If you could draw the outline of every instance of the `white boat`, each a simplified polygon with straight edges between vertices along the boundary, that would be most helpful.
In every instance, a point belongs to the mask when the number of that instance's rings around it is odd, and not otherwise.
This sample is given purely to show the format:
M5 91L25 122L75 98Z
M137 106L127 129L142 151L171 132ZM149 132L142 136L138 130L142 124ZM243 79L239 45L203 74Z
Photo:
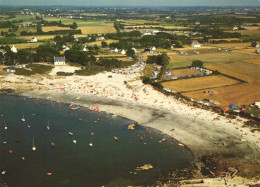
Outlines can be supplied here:
M5 121L4 122L5 126L4 129L7 130L8 128Z
M34 137L33 139L33 143L32 150L35 151L36 151L36 146L34 144Z
M47 127L46 125L47 130L50 130L49 121L48 122Z
M21 121L25 122L24 113L23 111L23 119L22 117Z
M91 143L89 143L89 146L92 147L94 145Z
M75 140L73 140L73 143L76 144L78 142Z

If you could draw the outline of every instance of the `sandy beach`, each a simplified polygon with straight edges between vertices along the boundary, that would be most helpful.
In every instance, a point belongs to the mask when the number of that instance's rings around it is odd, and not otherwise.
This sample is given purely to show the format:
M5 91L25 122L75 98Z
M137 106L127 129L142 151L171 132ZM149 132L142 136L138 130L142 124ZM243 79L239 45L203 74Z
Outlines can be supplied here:
M55 68L48 76L42 76L38 75L30 77L17 76L12 74L0 77L1 85L1 89L10 88L15 90L15 94L30 97L48 99L60 102L70 103L88 107L95 108L122 116L135 121L140 125L157 129L169 135L189 148L194 154L195 160L202 156L216 153L221 154L232 154L236 156L259 164L260 156L260 133L256 131L253 134L250 129L241 127L246 119L238 118L230 120L213 112L193 107L183 103L173 97L167 96L155 90L149 85L144 85L140 79L140 72L142 67L137 67L134 71L130 70L101 73L93 76L71 76L65 77L55 76ZM69 66L66 68L71 71Z

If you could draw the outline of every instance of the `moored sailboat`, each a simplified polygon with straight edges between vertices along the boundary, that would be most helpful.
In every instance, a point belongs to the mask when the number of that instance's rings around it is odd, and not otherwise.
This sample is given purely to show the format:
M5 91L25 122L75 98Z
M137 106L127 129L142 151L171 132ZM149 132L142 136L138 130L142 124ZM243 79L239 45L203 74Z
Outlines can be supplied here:
M23 122L25 122L24 113L23 111L23 116L21 120Z
M32 150L35 151L36 151L36 147L34 143L34 137L33 139L33 143Z

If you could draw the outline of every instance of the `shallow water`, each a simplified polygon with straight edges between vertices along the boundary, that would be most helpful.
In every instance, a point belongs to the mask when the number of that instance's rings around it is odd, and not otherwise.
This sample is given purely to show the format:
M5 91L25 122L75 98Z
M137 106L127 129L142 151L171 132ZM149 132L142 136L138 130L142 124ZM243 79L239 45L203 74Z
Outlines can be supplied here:
M153 129L148 129L139 126L133 131L129 131L126 127L134 121L119 117L108 116L104 113L99 113L91 111L83 107L76 111L71 111L69 105L43 100L31 99L23 97L13 96L0 96L0 114L4 114L0 119L0 171L7 170L6 175L1 175L0 181L4 181L10 187L18 187L75 186L79 187L84 186L117 185L134 185L149 184L153 182L161 176L174 169L186 167L189 161L193 159L192 154L188 149L178 146L177 142ZM134 169L145 164L151 164L154 168L147 171L137 171ZM34 153L32 148L33 138L37 149ZM4 120L6 122L8 129L4 131ZM24 110L25 123L21 121ZM46 128L48 121L50 125L49 132ZM161 143L158 142L165 137L167 140ZM75 136L69 136L68 132L73 132ZM55 148L51 147L51 142L55 142ZM113 139L114 136L118 137L118 142ZM54 173L48 177L47 172ZM93 147L89 147L89 143L93 143ZM74 138L78 143L73 143ZM12 155L8 152L12 150ZM143 141L139 140L142 136ZM24 156L25 160L20 159ZM94 131L94 135L90 134Z

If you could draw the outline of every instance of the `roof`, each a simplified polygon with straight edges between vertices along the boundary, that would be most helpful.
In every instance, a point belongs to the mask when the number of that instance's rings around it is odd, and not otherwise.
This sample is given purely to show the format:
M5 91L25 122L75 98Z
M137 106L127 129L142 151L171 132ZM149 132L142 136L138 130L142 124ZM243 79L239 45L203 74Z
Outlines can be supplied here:
M54 57L54 62L59 61L65 61L65 57Z

